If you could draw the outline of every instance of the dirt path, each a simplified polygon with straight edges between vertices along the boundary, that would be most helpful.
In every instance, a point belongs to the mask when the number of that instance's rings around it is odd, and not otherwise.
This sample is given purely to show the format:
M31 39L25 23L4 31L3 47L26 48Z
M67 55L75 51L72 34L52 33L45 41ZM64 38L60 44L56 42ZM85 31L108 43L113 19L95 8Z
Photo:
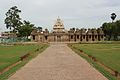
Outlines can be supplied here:
M103 75L96 70L86 61L82 58L76 54L68 47L67 46L66 44L51 44L51 46L47 49L41 54L40 54L34 59L27 64L22 68L15 73L9 80L107 80Z

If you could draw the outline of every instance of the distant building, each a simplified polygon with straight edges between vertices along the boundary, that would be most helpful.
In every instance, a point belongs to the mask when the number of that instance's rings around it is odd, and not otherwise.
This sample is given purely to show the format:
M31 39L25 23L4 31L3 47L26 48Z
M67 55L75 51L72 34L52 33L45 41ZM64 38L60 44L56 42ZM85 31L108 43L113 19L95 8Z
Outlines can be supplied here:
M7 43L11 41L12 39L17 37L18 36L14 33L8 32L2 32L0 35L0 43Z
M45 29L45 31L39 32L38 33L37 29L34 29L31 34L31 40L37 42L72 42L70 41L74 42L73 41L77 42L84 41L103 41L104 39L104 34L102 30L103 29L98 28L100 29L88 29L88 30L83 28L81 29L77 29L71 28L69 31L65 30L64 25L61 19L60 20L59 16L56 22L53 27L53 31L51 32L50 33L48 29Z
M14 33L8 32L2 32L0 37L3 38L13 38L18 36Z

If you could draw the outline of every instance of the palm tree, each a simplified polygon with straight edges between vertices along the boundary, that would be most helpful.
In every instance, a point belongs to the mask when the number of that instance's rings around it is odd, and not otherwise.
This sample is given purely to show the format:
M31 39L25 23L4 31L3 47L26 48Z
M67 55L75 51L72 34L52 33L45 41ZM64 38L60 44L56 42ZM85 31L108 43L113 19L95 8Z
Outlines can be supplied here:
M117 16L115 13L112 13L111 15L112 23L114 21Z

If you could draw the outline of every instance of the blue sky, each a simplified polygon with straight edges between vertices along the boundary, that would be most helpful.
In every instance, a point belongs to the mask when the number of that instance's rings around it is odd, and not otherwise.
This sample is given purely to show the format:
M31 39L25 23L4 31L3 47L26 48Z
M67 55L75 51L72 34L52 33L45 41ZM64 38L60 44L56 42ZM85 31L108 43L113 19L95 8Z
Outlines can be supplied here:
M22 9L21 17L23 20L27 20L36 25L36 26L40 26L44 28L44 29L47 28L51 30L52 30L54 24L57 17L60 16L60 17L63 21L66 29L68 29L72 27L83 28L97 28L101 26L103 22L109 22L111 21L110 16L111 13L115 12L117 15L117 20L120 19L120 0L0 0L0 32L7 30L5 27L4 21L5 17L5 14L9 8L13 6L17 6L21 11Z

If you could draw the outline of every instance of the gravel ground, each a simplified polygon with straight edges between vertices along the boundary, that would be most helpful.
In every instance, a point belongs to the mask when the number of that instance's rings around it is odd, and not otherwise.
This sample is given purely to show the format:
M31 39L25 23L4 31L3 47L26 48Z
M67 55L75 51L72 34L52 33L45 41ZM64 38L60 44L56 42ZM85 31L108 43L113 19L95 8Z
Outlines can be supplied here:
M55 44L52 43L49 48L48 48L43 52L37 56L37 57L32 60L27 64L19 70L12 76L8 79L11 80L109 80L106 78L100 73L95 69L85 60L78 55L73 52L66 44L55 43Z

